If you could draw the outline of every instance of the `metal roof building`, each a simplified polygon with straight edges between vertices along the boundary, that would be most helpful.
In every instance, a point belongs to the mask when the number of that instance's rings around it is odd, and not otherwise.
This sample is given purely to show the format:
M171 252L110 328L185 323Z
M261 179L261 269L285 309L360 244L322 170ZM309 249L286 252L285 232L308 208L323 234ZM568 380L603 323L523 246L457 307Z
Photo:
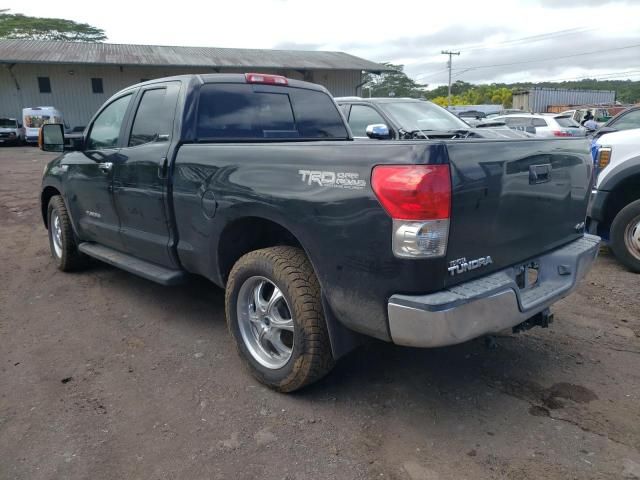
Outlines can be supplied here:
M548 111L549 107L556 105L564 105L611 104L615 102L616 91L546 88L537 87L513 92L513 108L519 109L536 113L543 113Z
M279 74L324 85L333 95L359 95L363 72L380 73L389 69L383 65L341 52L165 46L21 40L0 40L0 107L0 116L19 116L23 107L54 106L63 112L66 123L71 126L84 126L97 108L112 94L125 87L149 79L188 73L243 72L251 71Z

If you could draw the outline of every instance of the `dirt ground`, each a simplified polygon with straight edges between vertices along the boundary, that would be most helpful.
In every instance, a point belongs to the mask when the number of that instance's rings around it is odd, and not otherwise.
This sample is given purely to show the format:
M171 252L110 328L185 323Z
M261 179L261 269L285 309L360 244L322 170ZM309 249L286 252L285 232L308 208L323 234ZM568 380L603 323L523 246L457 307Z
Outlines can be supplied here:
M328 378L296 395L277 394L256 383L242 367L225 328L222 291L198 278L181 287L165 288L100 263L81 273L65 274L53 268L38 201L41 171L51 156L32 148L1 148L0 153L0 479L377 479L593 479L640 478L640 276L625 271L605 250L578 291L555 307L555 323L548 329L498 337L496 349L487 349L481 340L454 347L431 350L408 349L375 341L344 358Z

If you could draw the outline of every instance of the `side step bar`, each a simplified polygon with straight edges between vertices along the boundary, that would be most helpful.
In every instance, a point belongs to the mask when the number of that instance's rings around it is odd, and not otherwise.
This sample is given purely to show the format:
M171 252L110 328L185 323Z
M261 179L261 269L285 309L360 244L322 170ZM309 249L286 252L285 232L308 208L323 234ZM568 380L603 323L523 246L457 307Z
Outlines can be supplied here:
M166 286L174 285L182 283L186 278L186 273L181 270L173 270L148 262L99 244L88 242L84 242L79 244L78 248L80 252L104 262L144 278Z

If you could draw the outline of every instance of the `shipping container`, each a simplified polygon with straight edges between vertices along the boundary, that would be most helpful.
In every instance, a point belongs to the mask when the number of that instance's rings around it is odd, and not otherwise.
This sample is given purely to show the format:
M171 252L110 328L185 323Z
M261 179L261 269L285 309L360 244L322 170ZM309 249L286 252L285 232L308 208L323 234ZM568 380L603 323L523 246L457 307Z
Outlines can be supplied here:
M513 108L519 109L535 113L542 113L547 112L548 108L553 105L564 105L611 104L615 102L615 91L599 90L578 90L564 89L542 88L532 88L532 89L516 91L513 95Z

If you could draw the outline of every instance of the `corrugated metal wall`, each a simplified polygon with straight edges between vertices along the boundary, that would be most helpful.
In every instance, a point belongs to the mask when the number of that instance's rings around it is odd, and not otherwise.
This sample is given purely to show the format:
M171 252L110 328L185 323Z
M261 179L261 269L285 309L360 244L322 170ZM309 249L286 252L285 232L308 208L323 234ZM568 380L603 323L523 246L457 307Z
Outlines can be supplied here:
M553 105L578 105L601 104L609 104L615 102L615 91L595 90L578 90L562 89L540 88L535 88L527 91L516 92L513 96L513 108L519 109L536 113L542 113L547 111L548 106Z
M97 109L113 94L119 90L142 80L189 73L216 73L212 70L196 68L122 67L66 65L17 64L10 71L7 65L0 65L0 116L9 116L20 118L22 108L37 106L54 106L63 113L66 123L70 126L85 126ZM271 73L281 74L288 77L318 83L324 86L335 96L354 95L362 77L361 71L345 71L321 70L304 72L285 70ZM52 93L39 93L37 77L50 77ZM91 78L103 78L104 94L92 93ZM250 66L242 72L251 70ZM232 72L227 68L224 72Z

